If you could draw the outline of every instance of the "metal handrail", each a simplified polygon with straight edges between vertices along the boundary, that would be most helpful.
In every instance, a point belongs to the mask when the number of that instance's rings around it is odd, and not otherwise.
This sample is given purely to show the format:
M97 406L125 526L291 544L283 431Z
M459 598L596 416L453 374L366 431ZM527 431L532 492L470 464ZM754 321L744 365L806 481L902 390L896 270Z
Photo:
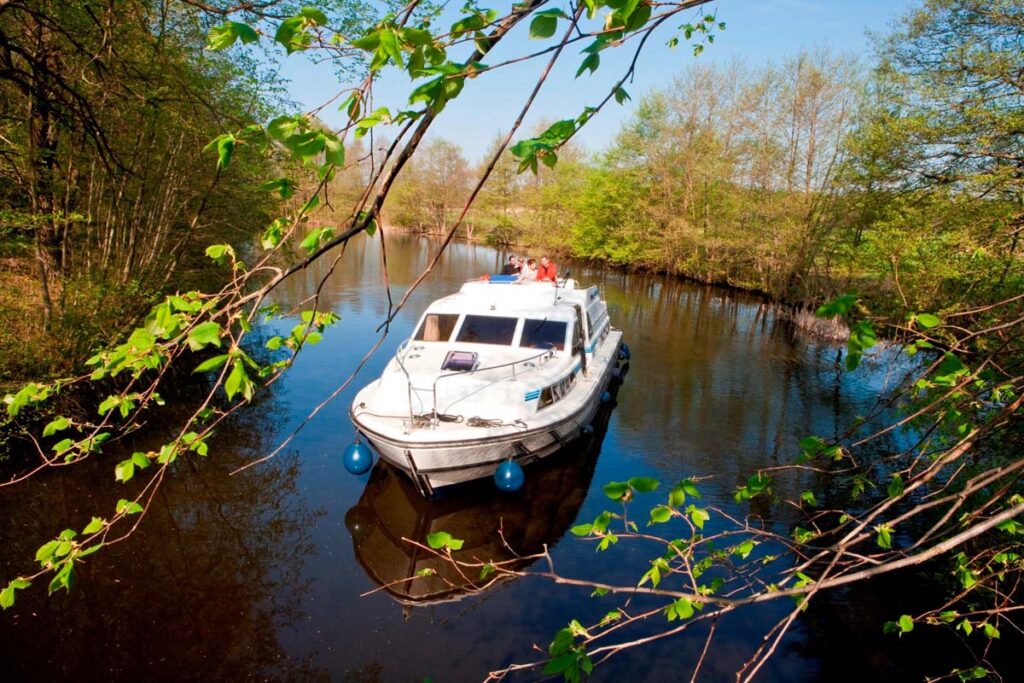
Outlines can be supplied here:
M409 415L411 425L414 419L414 414L412 404L412 393L411 376L402 361L402 354L409 345L412 340L411 338L402 342L396 351L395 358L399 366L405 375L407 380Z
M441 375L435 378L432 389L432 398L433 402L432 415L432 422L435 427L439 422L437 410L437 385L441 380L453 377L471 375L476 373L498 369L505 367L511 367L513 380L516 378L515 371L515 366L522 363L523 364L543 358L550 358L554 356L556 350L553 344L550 348L534 356L529 357L510 362L481 368L477 368L467 371L456 371Z

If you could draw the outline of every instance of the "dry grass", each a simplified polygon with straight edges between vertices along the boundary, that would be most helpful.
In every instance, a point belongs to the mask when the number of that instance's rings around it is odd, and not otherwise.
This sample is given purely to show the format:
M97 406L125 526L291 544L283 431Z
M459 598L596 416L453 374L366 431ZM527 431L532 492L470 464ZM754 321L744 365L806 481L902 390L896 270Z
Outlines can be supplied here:
M793 325L805 334L815 338L828 341L843 342L848 340L850 333L849 329L840 317L826 319L816 316L815 309L802 307L784 309L781 314L791 321Z
M38 378L47 377L66 369L67 361L63 358L58 340L46 331L39 284L30 259L0 259L0 393L28 378Z

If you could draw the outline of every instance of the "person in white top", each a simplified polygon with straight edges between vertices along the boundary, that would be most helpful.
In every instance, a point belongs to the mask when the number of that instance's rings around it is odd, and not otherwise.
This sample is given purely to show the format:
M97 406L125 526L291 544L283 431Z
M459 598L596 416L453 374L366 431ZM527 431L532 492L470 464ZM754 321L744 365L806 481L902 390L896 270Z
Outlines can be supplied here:
M533 258L527 260L526 264L522 269L519 276L519 282L531 282L537 280L538 274L537 263Z

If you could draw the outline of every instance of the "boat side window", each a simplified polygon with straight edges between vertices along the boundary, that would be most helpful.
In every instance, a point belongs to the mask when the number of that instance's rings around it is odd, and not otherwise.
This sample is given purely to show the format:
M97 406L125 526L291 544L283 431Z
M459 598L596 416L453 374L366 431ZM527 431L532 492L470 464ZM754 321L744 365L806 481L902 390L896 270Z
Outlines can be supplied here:
M518 322L518 318L491 316L466 315L457 335L456 341L463 342L502 345L511 345Z
M564 350L566 334L567 323L563 321L541 320L525 318L519 347L545 349L552 348L560 351Z
M450 338L459 317L459 314L427 314L424 318L423 322L413 338L418 341L443 342L447 342Z

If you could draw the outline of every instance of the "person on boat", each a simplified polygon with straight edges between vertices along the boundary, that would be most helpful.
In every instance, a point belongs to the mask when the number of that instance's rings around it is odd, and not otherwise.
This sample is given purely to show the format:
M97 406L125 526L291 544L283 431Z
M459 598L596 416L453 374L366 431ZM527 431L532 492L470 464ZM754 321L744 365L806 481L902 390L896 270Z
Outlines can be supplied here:
M538 270L536 261L533 259L528 259L525 266L520 273L519 278L519 282L532 282L538 280Z
M501 274L504 275L520 275L521 269L518 258L514 255L510 255L507 262L502 269Z
M555 264L549 260L547 256L541 256L540 268L538 270L537 281L544 281L555 282L557 278L557 270Z

